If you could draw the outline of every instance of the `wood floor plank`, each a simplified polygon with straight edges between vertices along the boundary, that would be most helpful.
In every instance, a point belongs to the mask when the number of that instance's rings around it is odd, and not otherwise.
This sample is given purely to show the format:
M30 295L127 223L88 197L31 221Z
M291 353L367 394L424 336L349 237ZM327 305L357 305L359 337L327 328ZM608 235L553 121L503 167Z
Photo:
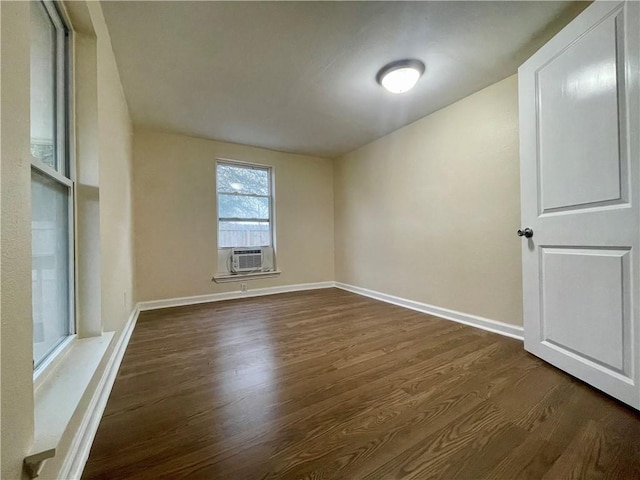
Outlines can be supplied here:
M287 414L283 413L277 420L276 424L266 422L261 429L243 429L239 435L227 435L225 445L216 452L216 462L228 458L235 453L236 456L252 455L246 450L253 446L261 452L265 444L271 442L271 433L275 430L287 432L285 439L280 438L278 448L282 448L289 444L297 444L318 430L327 431L327 425L334 426L341 418L350 417L366 407L368 401L379 405L385 394L399 389L400 382L406 383L416 374L415 369L420 368L426 371L443 362L435 357L420 361L418 356L414 356L409 361L405 361L401 370L393 366L388 370L395 373L392 384L386 377L387 369L383 370L385 376L376 371L370 381L357 383L345 388L339 388L328 396L324 389L300 399L300 406ZM197 466L192 463L202 461L202 451L195 450L180 458L181 463ZM453 351L459 351L463 348L473 352L478 346L470 342L458 345ZM369 400L366 395L369 390L375 392ZM338 384L325 384L332 386L342 386L340 381ZM238 466L246 462L237 461ZM207 450L206 444L202 449Z
M640 415L523 351L521 342L335 289L325 289L143 312L134 331L102 419L83 477L87 479L260 479L523 478L640 478Z
M393 457L397 454L396 447L402 449L412 442L412 437L419 441L425 430L418 428L423 425L433 429L441 422L446 420L446 414L452 411L460 413L473 408L498 390L501 382L506 383L506 379L497 378L490 382L476 371L467 371L459 369L456 375L449 364L459 362L470 364L469 360L475 357L492 358L501 365L496 370L505 369L516 365L510 361L511 350L504 348L500 355L482 356L482 351L474 350L473 355L463 356L456 355L456 360L446 363L428 373L421 375L424 379L431 376L441 381L431 381L431 389L425 386L420 390L409 389L413 396L401 404L387 404L377 410L380 414L362 418L355 416L332 438L321 438L316 447L321 453L333 450L332 455L338 459L337 464L325 463L323 471L341 470L345 478L360 478L364 473L362 463L366 461L366 468L371 468L378 462L384 462L386 457ZM357 447L362 444L367 444L371 438L380 438L384 441L371 444L372 448L363 450ZM300 476L302 467L308 462L296 461L296 474ZM340 459L351 456L352 460L348 465L342 465ZM273 479L286 472L275 470ZM302 449L306 454L311 447ZM372 395L377 396L377 390L373 390ZM384 442L384 449L379 449ZM347 435L355 435L348 439ZM314 465L307 465L312 469ZM375 454L375 460L371 457Z
M370 398L358 402L372 407L356 413L339 422L335 421L329 426L324 426L319 435L308 435L298 439L288 448L280 448L278 452L278 460L272 472L271 478L278 478L294 471L299 477L306 468L316 468L314 456L327 458L330 453L332 457L340 458L359 453L359 462L371 456L378 446L368 451L350 452L349 447L365 443L372 437L382 437L386 435L391 443L406 431L413 432L420 423L429 423L432 428L435 417L440 417L453 406L451 390L460 388L460 383L468 386L466 372L460 372L459 376L447 375L447 382L439 382L437 388L426 389L401 397L399 401L391 402L380 396L382 388L372 383L366 393ZM475 405L482 400L473 388L463 390L472 394L460 398ZM430 374L437 376L442 374L439 370L446 367L434 368ZM323 470L334 470L330 462L324 462ZM405 388L401 384L395 386L394 391L400 386L399 392L405 392ZM352 468L356 465L352 461L348 468ZM339 464L335 470L341 469Z

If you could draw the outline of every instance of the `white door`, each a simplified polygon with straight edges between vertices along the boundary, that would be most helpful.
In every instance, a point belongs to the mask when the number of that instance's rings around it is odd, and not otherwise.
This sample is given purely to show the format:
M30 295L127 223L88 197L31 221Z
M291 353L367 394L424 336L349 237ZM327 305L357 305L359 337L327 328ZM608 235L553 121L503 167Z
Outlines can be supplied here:
M639 79L640 47L639 4L635 2L595 2L519 68L522 229L531 228L533 236L522 236L525 348L530 352L635 408L640 408L640 156L640 108Z

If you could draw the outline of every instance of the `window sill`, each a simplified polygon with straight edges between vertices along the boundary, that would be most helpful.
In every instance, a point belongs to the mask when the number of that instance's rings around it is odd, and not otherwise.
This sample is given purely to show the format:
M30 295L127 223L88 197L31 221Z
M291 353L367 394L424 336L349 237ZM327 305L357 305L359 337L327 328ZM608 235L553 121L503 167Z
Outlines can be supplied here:
M45 459L55 457L56 449L76 409L79 404L114 336L114 332L106 332L101 336L75 340L64 356L57 361L55 367L43 380L35 392L35 423L34 442L30 454L25 458L24 462L32 478L40 469Z
M78 336L74 334L65 338L48 356L36 369L33 376L34 388L34 392L36 392L44 382L63 360L68 352L73 346Z
M252 279L256 279L271 278L279 276L283 272L279 271L269 271L267 272L261 272L242 274L243 273L229 274L226 273L222 274L216 274L211 280L217 283L224 283L239 282Z

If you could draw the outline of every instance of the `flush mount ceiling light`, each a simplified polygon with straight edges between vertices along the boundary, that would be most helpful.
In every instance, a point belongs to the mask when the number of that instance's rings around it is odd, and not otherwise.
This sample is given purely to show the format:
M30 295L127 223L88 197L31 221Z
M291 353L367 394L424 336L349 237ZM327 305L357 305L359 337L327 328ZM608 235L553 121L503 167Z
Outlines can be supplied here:
M413 88L425 70L425 66L423 62L413 59L407 59L392 62L384 66L378 73L376 77L377 82L389 91L393 93L403 93Z

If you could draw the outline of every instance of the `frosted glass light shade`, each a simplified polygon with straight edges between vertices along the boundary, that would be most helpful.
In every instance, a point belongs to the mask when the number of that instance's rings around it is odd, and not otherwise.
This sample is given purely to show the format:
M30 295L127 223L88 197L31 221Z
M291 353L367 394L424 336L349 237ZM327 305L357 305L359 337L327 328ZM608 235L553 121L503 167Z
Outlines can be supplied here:
M393 62L382 68L378 73L377 80L384 88L393 93L403 93L413 88L423 73L425 68L423 63L417 60L400 60L402 61Z

